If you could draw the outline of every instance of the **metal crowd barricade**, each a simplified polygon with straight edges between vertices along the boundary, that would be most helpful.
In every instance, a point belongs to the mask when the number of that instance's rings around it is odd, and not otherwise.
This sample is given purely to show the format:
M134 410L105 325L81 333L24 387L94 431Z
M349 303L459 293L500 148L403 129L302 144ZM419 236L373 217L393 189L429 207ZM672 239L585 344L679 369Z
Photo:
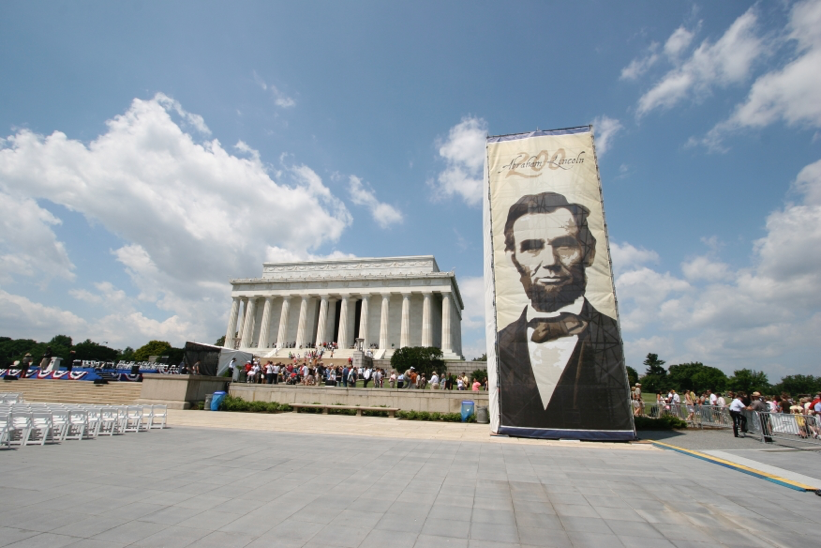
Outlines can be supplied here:
M750 422L755 423L756 430L748 427L750 431L758 434L763 442L773 439L778 439L808 443L821 446L821 422L817 415L811 415L779 413L763 413L754 412L755 418Z

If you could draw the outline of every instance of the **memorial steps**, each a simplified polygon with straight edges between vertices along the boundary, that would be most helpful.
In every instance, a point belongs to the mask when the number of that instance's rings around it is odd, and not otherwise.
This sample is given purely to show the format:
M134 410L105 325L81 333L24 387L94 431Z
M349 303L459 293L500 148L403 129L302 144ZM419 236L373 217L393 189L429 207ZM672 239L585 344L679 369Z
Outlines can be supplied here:
M109 404L131 404L140 397L142 382L113 382L108 384L96 385L92 382L82 381L35 379L21 379L16 381L4 381L0 386L0 391L19 393L25 401L34 402L68 403Z

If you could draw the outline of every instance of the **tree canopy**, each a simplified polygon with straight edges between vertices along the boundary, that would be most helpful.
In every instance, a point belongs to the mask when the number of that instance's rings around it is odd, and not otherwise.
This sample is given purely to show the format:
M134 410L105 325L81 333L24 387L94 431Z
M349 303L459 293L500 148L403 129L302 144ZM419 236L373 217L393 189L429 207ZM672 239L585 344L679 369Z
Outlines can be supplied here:
M391 359L391 367L401 374L412 367L418 372L424 374L429 379L434 370L441 375L446 371L446 367L445 363L442 359L442 353L441 349L434 347L404 347L395 351Z

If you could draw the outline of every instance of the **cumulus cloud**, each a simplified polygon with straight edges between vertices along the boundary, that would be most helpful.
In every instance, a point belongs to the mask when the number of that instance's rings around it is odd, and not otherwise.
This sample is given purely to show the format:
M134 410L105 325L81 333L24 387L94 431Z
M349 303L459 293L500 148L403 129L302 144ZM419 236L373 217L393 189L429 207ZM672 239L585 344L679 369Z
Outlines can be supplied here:
M244 144L238 148L248 157L232 156L216 139L199 141L183 129L187 125L202 135L208 128L200 117L188 113L175 101L160 93L150 100L135 99L125 113L107 121L107 131L86 145L57 131L45 137L23 129L3 140L0 151L0 204L19 210L21 205L35 212L31 234L41 245L3 240L3 253L29 253L41 247L43 257L28 258L16 271L26 272L42 264L59 265L51 270L71 272L71 262L49 228L58 221L38 210L35 201L44 198L78 212L128 242L113 252L140 291L139 299L154 304L172 315L167 324L124 310L121 316L128 325L165 329L180 336L186 328L191 337L215 332L227 310L228 279L232 276L256 275L269 247L278 247L304 257L317 247L336 241L353 219L345 206L308 166L297 165L283 170L284 182L274 182L254 150ZM294 222L310 210L310 222Z
M62 242L58 241L52 227L62 222L44 208L40 207L34 199L25 196L15 195L0 190L0 282L10 282L15 275L34 276L44 281L56 277L70 280L74 278L75 267L69 258Z
M401 223L404 219L403 214L396 208L388 204L381 202L377 199L374 191L359 178L355 176L350 176L348 188L351 200L354 204L367 207L370 211L374 219L381 228L388 228L391 224Z
M434 190L434 196L438 199L450 198L455 196L460 198L469 205L476 206L481 202L482 176L482 168L484 164L484 154L487 132L487 125L484 119L474 117L464 117L460 123L451 128L447 138L437 140L438 151L439 155L446 163L446 167L437 177L435 181L428 181Z
M655 330L660 337L682 341L676 352L681 361L698 360L722 367L727 371L740 367L750 367L787 373L808 373L818 366L815 357L820 345L817 335L821 322L821 294L816 290L821 284L821 256L813 251L821 247L821 160L804 168L793 183L803 199L800 203L791 203L771 213L766 219L766 235L753 244L753 259L750 265L735 269L715 257L717 250L682 263L684 278L650 269L640 260L617 276L616 284L621 310L622 327L626 334L643 335L646 329ZM620 260L618 251L613 254L615 263Z
M0 326L2 326L4 335L14 338L33 338L37 340L50 340L56 333L67 333L86 332L88 326L86 321L70 312L31 301L25 297L12 294L0 289Z
M469 276L460 278L459 285L462 298L465 308L462 313L462 320L463 340L466 341L463 348L463 354L468 360L486 353L484 305L484 281L482 276L474 277Z
M619 120L605 116L601 116L594 119L593 124L596 137L596 151L599 156L603 155L610 147L615 136L623 127Z
M793 5L787 29L787 39L795 45L795 55L785 66L762 75L754 82L745 101L737 106L730 118L718 124L701 140L692 140L691 143L700 143L715 151L723 151L722 140L727 133L746 128L759 128L780 121L793 125L821 126L821 101L818 96L821 84L821 2L806 1Z
M660 260L657 252L643 248L638 248L628 243L619 244L614 242L610 244L611 257L614 273L617 276L623 272L648 263L656 263Z
M715 43L705 39L692 54L669 71L648 91L639 100L636 114L640 117L656 109L670 108L687 98L700 98L711 92L714 87L726 87L743 82L749 77L754 61L765 53L765 44L763 39L756 34L757 19L755 8L751 8L737 19ZM665 47L665 52L675 58L682 53L692 39L692 33L680 27L669 38Z

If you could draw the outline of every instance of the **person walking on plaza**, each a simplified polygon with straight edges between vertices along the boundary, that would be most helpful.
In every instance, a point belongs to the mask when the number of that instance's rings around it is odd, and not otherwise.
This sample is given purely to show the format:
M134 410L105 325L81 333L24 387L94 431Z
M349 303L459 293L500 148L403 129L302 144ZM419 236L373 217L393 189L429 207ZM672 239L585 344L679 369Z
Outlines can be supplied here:
M733 431L735 437L739 437L739 430L745 435L747 432L747 420L743 413L746 408L741 398L741 393L738 393L731 403L729 411L733 421Z
M233 356L229 363L228 368L230 372L231 378L233 382L237 382L239 377L239 370L236 363L236 358Z

